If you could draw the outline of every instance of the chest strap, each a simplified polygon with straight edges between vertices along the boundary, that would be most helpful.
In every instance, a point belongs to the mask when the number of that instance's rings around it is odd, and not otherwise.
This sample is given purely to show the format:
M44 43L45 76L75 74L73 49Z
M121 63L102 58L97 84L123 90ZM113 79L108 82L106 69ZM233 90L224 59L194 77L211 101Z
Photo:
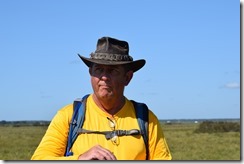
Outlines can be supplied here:
M140 130L136 129L126 130L121 130L105 131L96 131L88 130L81 128L78 130L78 134L102 134L106 136L104 137L108 140L114 137L115 136L124 136L133 135L137 135L141 134Z

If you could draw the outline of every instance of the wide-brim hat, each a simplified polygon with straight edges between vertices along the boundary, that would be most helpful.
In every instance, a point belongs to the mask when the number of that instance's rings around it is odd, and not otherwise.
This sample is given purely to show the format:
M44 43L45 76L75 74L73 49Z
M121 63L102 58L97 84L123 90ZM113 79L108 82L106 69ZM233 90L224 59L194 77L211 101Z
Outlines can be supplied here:
M91 53L89 58L84 57L79 54L78 55L87 66L90 67L92 63L100 64L105 65L125 65L131 70L134 72L138 71L140 69L145 65L146 61L143 59L133 61L133 59L129 54L129 44L125 41L124 41L109 37L103 37L99 39L98 38L96 51Z

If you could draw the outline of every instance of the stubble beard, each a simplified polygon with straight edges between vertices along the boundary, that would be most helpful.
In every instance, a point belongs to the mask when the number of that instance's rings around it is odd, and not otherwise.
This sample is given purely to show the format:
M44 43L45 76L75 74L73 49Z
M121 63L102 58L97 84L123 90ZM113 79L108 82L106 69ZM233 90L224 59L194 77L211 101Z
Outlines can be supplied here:
M108 101L112 99L114 96L112 89L108 88L99 88L98 94L100 99Z

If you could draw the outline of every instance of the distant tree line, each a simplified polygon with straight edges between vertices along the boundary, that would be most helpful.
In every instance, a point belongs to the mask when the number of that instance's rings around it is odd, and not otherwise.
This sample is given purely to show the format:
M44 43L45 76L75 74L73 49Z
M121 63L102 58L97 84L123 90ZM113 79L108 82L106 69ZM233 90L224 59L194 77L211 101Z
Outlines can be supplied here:
M0 121L0 126L11 126L15 127L26 126L48 126L50 123L50 121L7 121L4 120Z

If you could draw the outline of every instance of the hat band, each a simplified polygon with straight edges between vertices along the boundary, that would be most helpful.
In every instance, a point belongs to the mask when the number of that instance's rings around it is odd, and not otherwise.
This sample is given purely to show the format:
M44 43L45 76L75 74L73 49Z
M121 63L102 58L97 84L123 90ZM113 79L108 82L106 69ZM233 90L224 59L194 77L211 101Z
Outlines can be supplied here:
M115 54L99 53L91 53L91 59L103 60L118 61L133 61L133 58L131 56L127 55Z

